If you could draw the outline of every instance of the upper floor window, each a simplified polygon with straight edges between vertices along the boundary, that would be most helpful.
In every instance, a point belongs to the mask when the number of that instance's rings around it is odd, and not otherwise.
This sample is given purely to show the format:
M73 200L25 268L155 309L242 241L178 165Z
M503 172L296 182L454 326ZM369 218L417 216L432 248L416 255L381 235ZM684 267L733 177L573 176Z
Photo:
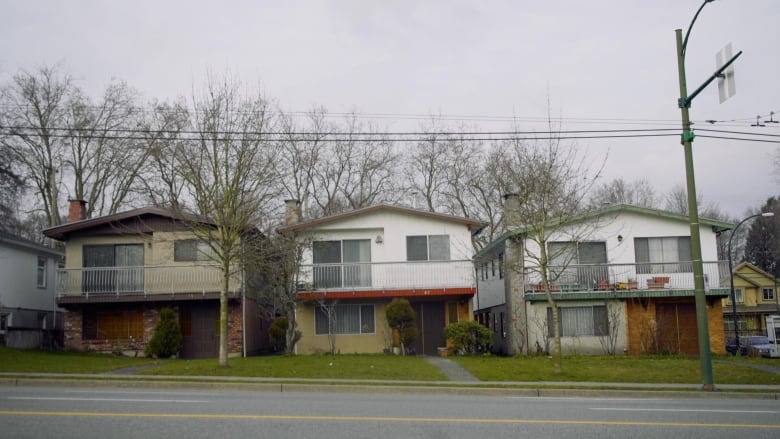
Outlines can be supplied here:
M505 254L501 253L498 256L498 261L499 279L503 279L504 275L504 255Z
M774 287L763 287L762 290L762 296L764 301L768 301L775 300L775 291Z
M37 288L46 288L46 267L47 259L46 257L38 256L37 261Z
M312 247L314 268L313 272L315 287L320 288L333 288L371 286L371 241L367 239L361 240L348 240L314 241Z
M743 296L743 292L742 288L735 288L734 291L734 298L736 303L742 303L744 300Z
M197 239L183 239L174 241L174 262L204 261L212 259L213 252L207 242Z
M690 237L686 236L678 237L660 237L634 238L635 254L637 264L646 263L651 263L644 265L637 265L637 273L663 273L692 272L691 255L691 244Z
M435 261L450 260L450 250L449 235L424 235L420 236L406 236L407 258L408 261Z

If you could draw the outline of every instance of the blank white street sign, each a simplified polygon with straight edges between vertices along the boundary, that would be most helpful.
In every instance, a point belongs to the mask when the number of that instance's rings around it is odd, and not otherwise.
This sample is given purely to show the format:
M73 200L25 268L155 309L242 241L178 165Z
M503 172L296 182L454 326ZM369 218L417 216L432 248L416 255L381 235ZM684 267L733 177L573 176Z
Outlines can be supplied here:
M718 78L717 82L719 94L719 102L722 103L731 97L735 94L735 88L734 67L732 63L723 73L723 75ZM732 58L732 47L730 42L725 47L718 52L716 56L716 70L721 68L726 62Z

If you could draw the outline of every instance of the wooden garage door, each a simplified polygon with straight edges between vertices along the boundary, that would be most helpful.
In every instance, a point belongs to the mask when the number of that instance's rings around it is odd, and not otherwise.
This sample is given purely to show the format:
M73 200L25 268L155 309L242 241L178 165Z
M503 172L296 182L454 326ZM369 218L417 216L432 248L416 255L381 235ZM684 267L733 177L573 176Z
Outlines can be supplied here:
M658 304L656 309L657 325L660 341L660 348L668 351L674 354L698 355L699 351L698 346L698 336L695 304Z
M218 303L209 305L205 304L182 307L180 310L180 319L183 336L183 342L181 354L182 358L217 358L219 346L218 329L219 322Z

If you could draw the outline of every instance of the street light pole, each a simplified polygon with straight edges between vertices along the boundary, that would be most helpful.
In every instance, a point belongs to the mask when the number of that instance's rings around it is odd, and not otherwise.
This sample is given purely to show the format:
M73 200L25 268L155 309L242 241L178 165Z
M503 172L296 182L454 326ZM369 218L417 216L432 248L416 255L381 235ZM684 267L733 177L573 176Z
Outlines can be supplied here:
M737 224L730 234L728 245L728 257L730 280L730 298L732 306L732 317L734 325L735 344L736 346L735 355L740 352L740 343L738 325L738 316L736 304L736 300L734 282L734 276L732 262L732 241L739 227L747 221L754 218L761 217L774 217L774 212L764 212L758 214L752 215L745 218Z
M693 25L702 9L713 0L705 0L699 8L689 26L683 41L681 28L675 31L676 37L680 97L678 104L681 111L683 133L681 138L684 149L688 204L691 240L691 252L694 281L694 292L695 300L702 389L706 391L715 391L714 384L706 305L706 296L704 288L703 269L700 238L698 208L697 204L692 149L692 142L695 134L691 131L691 125L689 115L689 108L693 97L688 97L685 69L685 53L687 44ZM701 90L701 86L697 91Z

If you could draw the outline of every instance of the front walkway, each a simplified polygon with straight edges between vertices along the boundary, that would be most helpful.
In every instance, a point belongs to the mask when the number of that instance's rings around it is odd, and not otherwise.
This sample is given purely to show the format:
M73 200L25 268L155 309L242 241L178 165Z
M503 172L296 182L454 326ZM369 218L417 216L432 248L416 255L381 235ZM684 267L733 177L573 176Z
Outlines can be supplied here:
M426 356L425 359L430 363L437 367L450 381L459 382L477 382L481 381L464 368L457 363L449 359L441 357L431 356Z

